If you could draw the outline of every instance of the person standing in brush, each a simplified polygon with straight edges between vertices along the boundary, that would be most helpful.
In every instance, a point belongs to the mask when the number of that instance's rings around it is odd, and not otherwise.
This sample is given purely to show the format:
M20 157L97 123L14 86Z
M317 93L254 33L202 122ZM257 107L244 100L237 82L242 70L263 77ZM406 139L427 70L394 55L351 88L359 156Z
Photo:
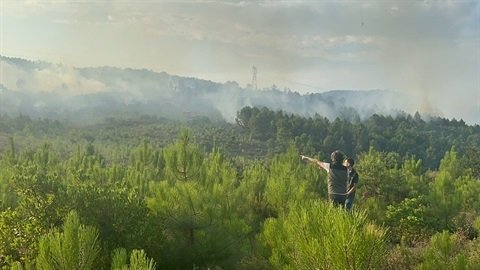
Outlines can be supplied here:
M347 191L345 205L345 207L349 212L352 208L355 197L355 192L358 184L359 178L358 174L354 168L353 167L355 163L353 158L348 158L344 160L344 165L347 169L348 176Z
M334 206L338 206L343 207L345 206L347 187L348 177L347 169L342 163L344 159L344 155L341 151L337 150L331 153L331 163L323 162L313 158L307 156L301 155L302 160L307 160L311 162L316 164L320 168L322 168L327 171L328 198L332 202Z

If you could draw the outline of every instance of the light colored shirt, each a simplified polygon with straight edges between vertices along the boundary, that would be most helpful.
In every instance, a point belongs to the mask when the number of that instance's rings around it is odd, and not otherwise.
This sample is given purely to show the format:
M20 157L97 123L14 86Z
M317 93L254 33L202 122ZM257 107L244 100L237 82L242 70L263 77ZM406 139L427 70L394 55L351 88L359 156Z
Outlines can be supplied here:
M330 170L330 163L325 162L321 162L320 160L319 165L319 166L326 170L327 174Z

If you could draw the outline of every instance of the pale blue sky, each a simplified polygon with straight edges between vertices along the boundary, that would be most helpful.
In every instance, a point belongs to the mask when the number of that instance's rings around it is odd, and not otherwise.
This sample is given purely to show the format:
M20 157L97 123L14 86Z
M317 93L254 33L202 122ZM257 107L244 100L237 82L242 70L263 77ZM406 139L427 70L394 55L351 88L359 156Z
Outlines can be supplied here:
M336 89L389 89L418 96L423 112L437 106L448 117L463 118L471 122L479 122L480 115L480 1L234 1L26 1L0 0L0 54L75 66L108 66L142 68L222 82L235 81L244 86L251 81L251 66L258 66L258 87L267 87L275 84L280 88L288 87L301 93L326 91Z

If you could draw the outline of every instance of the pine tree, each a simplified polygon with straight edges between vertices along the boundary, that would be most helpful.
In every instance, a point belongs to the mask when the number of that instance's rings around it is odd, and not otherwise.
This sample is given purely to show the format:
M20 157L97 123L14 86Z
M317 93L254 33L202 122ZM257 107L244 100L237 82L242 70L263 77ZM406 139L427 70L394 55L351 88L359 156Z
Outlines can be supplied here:
M458 161L456 152L453 148L451 151L447 152L441 162L440 169L434 181L431 185L429 196L430 207L429 208L431 218L437 226L438 231L446 230L455 231L454 218L458 213L461 207L461 200L460 195L456 190L455 180L462 175L461 167Z
M118 248L113 251L112 261L111 268L113 270L128 270L127 259L127 253L126 249L122 248Z
M329 203L316 201L304 201L293 204L289 212L284 216L268 219L265 224L260 239L271 251L270 261L275 269L372 269L379 269L384 258L386 249L385 236L385 230L367 222L365 212L357 212L350 214L339 208L332 207Z
M125 249L121 248L119 249L115 249L113 253L112 266L111 270L156 270L155 263L152 259L147 258L146 254L145 254L144 250L138 250L134 249L131 253L128 264L127 259L127 253Z
M202 178L202 164L203 160L197 147L191 143L191 135L187 130L183 130L181 135L175 144L168 147L164 150L166 176L169 181L179 180L182 181L186 181Z
M95 261L99 254L100 248L97 230L93 227L82 225L76 212L72 211L68 215L61 231L55 229L40 239L39 248L39 253L37 257L37 269L54 270L64 270L66 269L85 270L95 269Z
M161 256L160 260L162 267L173 269L180 269L191 268L194 264L203 267L215 265L231 268L241 255L248 228L238 213L238 207L242 202L236 199L236 170L215 147L211 154L206 156L197 151L195 146L184 144L188 142L184 140L166 149L167 170L171 170L167 175L177 174L181 176L171 181L163 181L155 183L151 187L147 203L161 229L162 243L158 252ZM188 168L187 173L182 169L176 172L172 171L175 160L184 168ZM171 159L182 155L191 158Z
M302 165L298 152L294 145L290 145L286 153L276 156L273 160L270 166L268 175L265 186L265 196L268 202L279 214L288 211L289 202L317 197L319 191L317 187L318 183L313 175L309 175L310 171L303 166ZM326 178L324 182L326 184Z
M462 252L463 247L461 238L460 240L457 235L449 233L445 231L444 232L435 234L431 239L429 244L423 256L424 260L417 269L424 270L465 270L470 269L468 265L468 260Z

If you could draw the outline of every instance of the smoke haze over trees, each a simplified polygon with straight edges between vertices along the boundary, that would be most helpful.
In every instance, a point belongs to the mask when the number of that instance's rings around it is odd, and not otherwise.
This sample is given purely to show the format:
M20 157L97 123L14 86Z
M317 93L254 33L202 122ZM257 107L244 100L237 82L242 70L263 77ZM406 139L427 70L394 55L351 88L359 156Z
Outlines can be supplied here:
M421 107L420 101L411 96L387 90L354 91L350 90L319 93L301 94L289 89L280 89L275 86L259 90L241 87L235 82L218 83L194 78L180 77L163 72L159 73L143 69L123 69L111 67L77 68L43 62L34 62L22 59L2 56L0 64L2 72L0 79L0 113L19 114L68 120L76 122L86 122L118 114L120 112L150 114L171 118L178 118L186 116L204 116L224 119L234 123L237 111L247 106L264 107L310 117L318 114L332 120L337 117L354 121L363 120L374 114L396 115L405 112L413 114ZM441 117L441 107L436 110Z
M480 23L480 0L403 1L268 0L246 1L92 1L0 0L0 270L64 269L122 269L271 270L284 269L397 270L480 269ZM335 149L354 159L359 178L352 211L332 206L328 190L330 173L303 159L304 154L327 163Z
M337 91L304 95L274 88L258 90L243 88L234 82L220 83L142 70L107 67L89 68L71 68L60 65L2 57L2 78L0 96L0 269L23 269L78 268L83 269L206 269L323 269L436 269L440 260L446 268L473 269L480 263L480 201L478 195L480 191L480 126L467 124L461 120L407 114L400 108L410 100L391 91ZM328 205L325 172L301 162L298 155L307 153L325 160L333 149L341 149L356 159L357 170L361 176L354 215ZM70 121L90 124L72 125Z

